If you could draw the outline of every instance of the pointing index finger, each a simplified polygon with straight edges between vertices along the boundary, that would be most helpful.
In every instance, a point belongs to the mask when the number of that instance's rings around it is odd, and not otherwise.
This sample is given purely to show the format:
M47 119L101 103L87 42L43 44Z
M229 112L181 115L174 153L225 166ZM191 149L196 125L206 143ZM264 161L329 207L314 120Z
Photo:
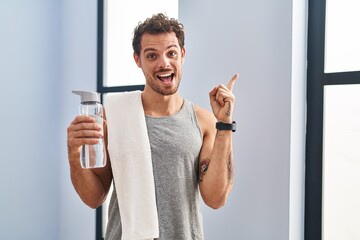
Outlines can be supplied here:
M235 83L239 75L237 72L231 79L227 85L227 88L231 91L232 91Z

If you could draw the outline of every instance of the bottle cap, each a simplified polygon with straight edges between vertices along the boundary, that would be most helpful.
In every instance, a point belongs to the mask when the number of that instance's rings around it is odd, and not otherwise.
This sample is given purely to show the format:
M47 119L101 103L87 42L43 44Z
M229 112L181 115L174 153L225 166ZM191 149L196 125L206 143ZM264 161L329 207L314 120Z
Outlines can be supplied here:
M81 96L81 103L90 102L99 102L100 104L100 93L88 91L72 91L72 93L76 94Z

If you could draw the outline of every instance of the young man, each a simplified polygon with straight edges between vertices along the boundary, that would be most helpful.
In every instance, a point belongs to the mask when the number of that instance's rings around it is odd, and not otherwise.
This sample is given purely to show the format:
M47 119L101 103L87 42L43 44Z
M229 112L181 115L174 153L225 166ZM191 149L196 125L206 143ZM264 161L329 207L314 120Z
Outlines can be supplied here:
M238 75L234 75L226 86L221 84L213 88L209 93L212 113L195 105L184 99L178 94L178 89L182 75L182 65L185 59L184 36L183 25L174 19L169 19L161 13L153 16L137 26L134 32L133 44L135 64L142 70L146 80L145 89L141 94L141 98L151 150L159 226L159 239L204 239L200 208L200 195L205 203L212 208L217 209L224 205L234 183L234 161L232 152L233 112L235 99L232 90ZM102 169L82 169L79 162L80 149L83 144L96 144L102 135L101 126L97 125L93 118L86 116L77 116L68 128L68 154L73 185L83 202L94 209L100 206L106 198L113 179L113 173L110 160ZM115 189L109 207L109 220L105 239L120 239L122 233L121 218ZM104 129L106 141L107 129L105 123Z

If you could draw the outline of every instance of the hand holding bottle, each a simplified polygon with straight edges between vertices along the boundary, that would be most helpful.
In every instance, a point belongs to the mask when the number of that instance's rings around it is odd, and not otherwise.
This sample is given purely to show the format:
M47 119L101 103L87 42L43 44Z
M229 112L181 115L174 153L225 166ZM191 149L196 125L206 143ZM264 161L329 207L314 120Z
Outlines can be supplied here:
M84 168L95 168L104 167L106 164L106 160L103 137L103 108L100 102L99 94L94 92L74 91L72 92L81 96L80 115L75 118L68 128L68 148L69 160L80 159L81 166Z

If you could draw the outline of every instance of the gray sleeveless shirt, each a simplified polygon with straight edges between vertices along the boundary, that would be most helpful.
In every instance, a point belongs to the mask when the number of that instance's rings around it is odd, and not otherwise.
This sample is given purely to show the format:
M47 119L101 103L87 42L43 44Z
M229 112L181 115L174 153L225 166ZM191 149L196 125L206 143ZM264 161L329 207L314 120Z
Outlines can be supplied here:
M202 217L200 207L200 199L198 179L198 158L202 143L202 135L193 106L189 101L185 100L180 112L170 116L157 118L146 116L146 121L151 150L156 196L159 224L160 240L199 240L204 239L203 234ZM109 219L107 227L105 240L121 240L121 222L115 187L110 200L109 209Z

